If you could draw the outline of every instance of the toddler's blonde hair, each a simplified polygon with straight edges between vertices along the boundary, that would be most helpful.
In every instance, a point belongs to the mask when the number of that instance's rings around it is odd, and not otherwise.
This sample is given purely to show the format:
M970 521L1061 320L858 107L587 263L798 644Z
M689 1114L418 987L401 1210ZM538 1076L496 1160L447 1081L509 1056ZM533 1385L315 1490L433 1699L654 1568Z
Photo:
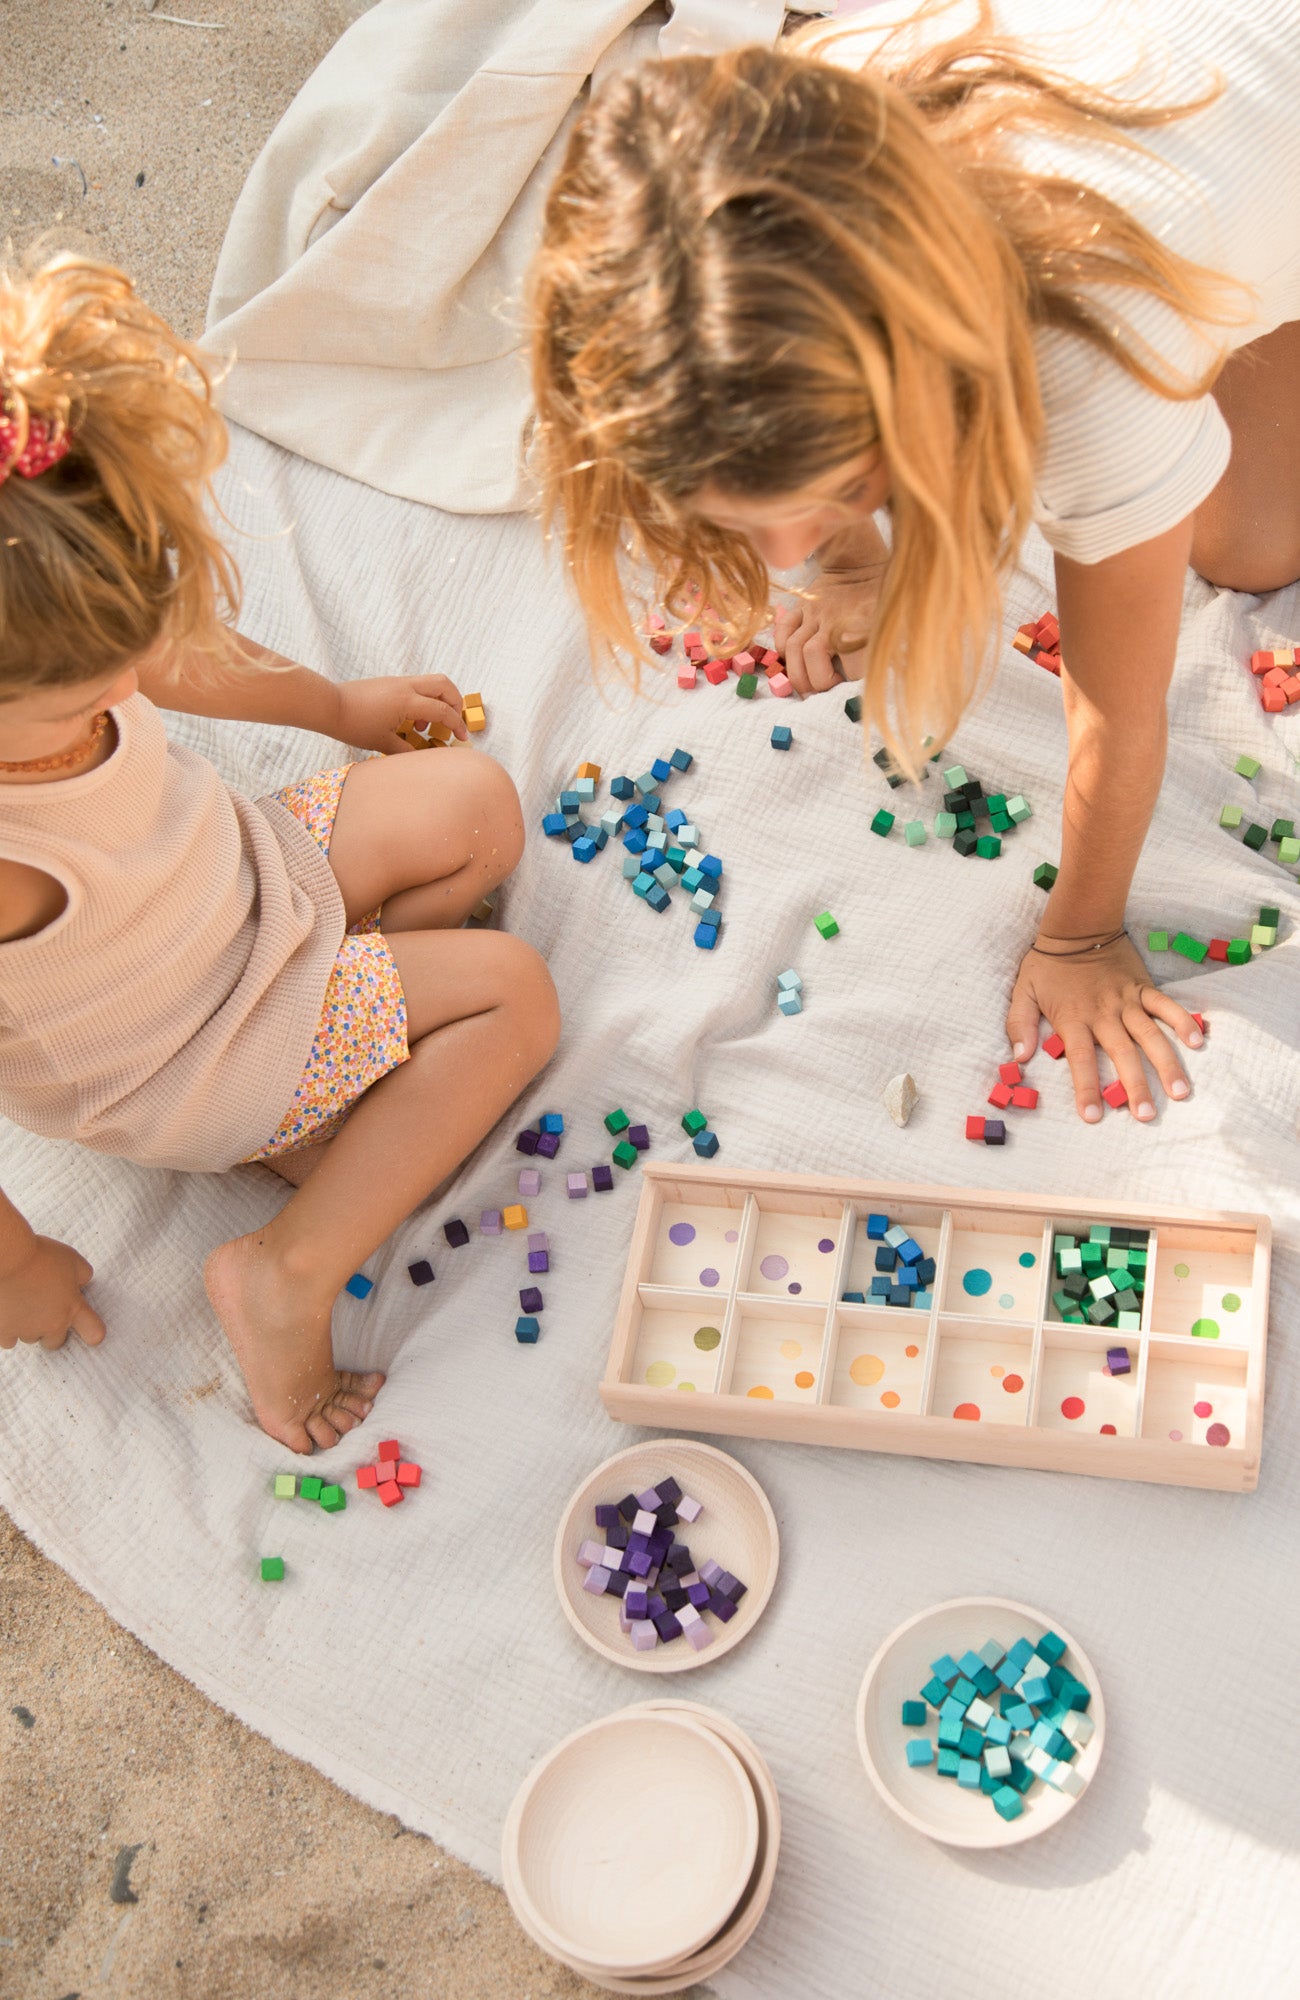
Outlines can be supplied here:
M226 429L214 406L212 363L141 301L124 273L107 264L64 252L43 261L0 263L0 395L18 427L20 450L32 417L66 426L72 440L67 456L32 480L11 474L0 487L0 698L37 687L78 685L112 673L162 640L225 652L224 620L237 614L238 572L204 512L211 476L226 454Z
M1229 281L1174 254L1117 204L1092 189L1007 159L1007 134L1136 147L1133 135L1201 107L1136 104L1037 67L993 29L986 0L976 26L919 53L853 70L819 58L837 30L821 27L779 47L649 63L612 81L576 124L550 195L531 287L536 422L532 448L548 524L558 524L598 657L642 656L643 639L623 591L623 560L648 560L662 601L684 619L711 605L734 641L747 642L769 617L770 580L751 544L692 513L702 488L762 499L795 492L862 455L882 449L892 478L892 555L869 648L864 713L909 770L919 765L925 734L946 741L985 668L1002 607L1000 581L1030 523L1042 416L1033 343L1035 327L1061 328L1087 341L1163 397L1190 398L1207 383L1176 378L1095 300L1100 284L1155 296L1187 316L1224 324L1243 314L1227 301Z

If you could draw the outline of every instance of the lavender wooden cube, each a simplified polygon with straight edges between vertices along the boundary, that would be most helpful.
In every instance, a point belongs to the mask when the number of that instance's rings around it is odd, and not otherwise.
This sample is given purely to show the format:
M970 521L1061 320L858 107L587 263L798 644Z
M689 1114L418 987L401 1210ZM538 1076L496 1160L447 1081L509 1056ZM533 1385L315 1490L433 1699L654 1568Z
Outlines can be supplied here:
M698 1652L713 1643L714 1635L699 1614L688 1604L678 1615L682 1630L689 1644Z
M526 1155L534 1155L538 1149L539 1134L529 1127L519 1133L516 1140L516 1150Z
M535 1314L543 1309L543 1296L537 1288L529 1286L520 1289L519 1294L520 1303L524 1313Z
M566 1178L566 1187L569 1200L586 1198L589 1192L587 1177L585 1172L570 1172Z
M703 1504L690 1496L682 1495L676 1504L679 1519L689 1524L695 1522L703 1512Z
M548 1159L554 1159L560 1148L560 1135L553 1133L543 1133L539 1135L536 1151L538 1156Z
M653 1513L649 1512L640 1504L641 1496L638 1494L638 1510L631 1523L633 1532L649 1537L653 1535L658 1524Z
M592 1182L594 1190L598 1192L612 1191L614 1184L613 1171L611 1166L601 1163L592 1168Z
M737 1605L746 1592L748 1587L729 1572L723 1571L714 1581L714 1587L722 1595Z
M716 1586L718 1578L723 1574L721 1567L714 1558L708 1558L698 1566L701 1578L712 1587Z
M580 1565L587 1567L602 1564L606 1551L604 1545L589 1539L582 1543L577 1553L577 1559Z
M499 1235L503 1233L503 1218L502 1211L498 1209L484 1209L480 1215L479 1228L482 1235Z
M520 1194L531 1197L539 1194L541 1190L541 1174L536 1168L528 1168L520 1171L517 1184Z
M648 1150L650 1142L648 1128L642 1124L629 1125L626 1135L627 1141L638 1151Z
M642 1651L653 1650L658 1643L658 1635L654 1624L648 1620L634 1620L631 1629L631 1641L634 1649Z
M530 1232L527 1238L528 1249L530 1253L549 1252L549 1239L547 1233L542 1231Z
M657 1488L653 1487L648 1487L636 1493L639 1509L653 1513L661 1503Z
M604 1594L610 1582L610 1572L601 1566L594 1566L588 1569L582 1585L583 1590L591 1594Z
M632 1627L632 1621L629 1616L626 1607L626 1600L619 1607L619 1628L625 1634L630 1634Z
M624 1566L633 1574L642 1578L646 1577L652 1566L649 1555L641 1551L628 1550L624 1558Z

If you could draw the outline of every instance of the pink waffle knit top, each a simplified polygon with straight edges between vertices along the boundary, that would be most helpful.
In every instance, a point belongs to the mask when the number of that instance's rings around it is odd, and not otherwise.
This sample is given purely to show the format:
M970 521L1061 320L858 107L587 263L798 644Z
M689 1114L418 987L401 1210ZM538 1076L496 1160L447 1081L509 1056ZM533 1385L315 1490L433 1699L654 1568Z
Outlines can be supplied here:
M101 766L72 778L27 785L0 784L0 854L56 877L66 889L67 906L51 924L32 936L0 943L0 1113L33 1131L147 1164L199 1171L221 1171L262 1145L286 1113L310 1052L345 921L341 895L327 860L303 825L274 799L250 800L230 790L203 756L168 742L158 710L139 693L111 711L119 740Z

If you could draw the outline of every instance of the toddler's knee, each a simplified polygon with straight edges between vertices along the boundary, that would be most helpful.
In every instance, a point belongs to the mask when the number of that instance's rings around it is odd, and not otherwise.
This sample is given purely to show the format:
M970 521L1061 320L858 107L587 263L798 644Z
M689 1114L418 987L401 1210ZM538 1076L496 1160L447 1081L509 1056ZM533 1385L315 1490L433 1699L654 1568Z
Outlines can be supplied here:
M511 937L503 969L507 983L505 997L520 1039L521 1051L538 1070L550 1059L558 1043L561 1025L558 996L546 962L534 948L518 938Z
M512 777L496 759L482 752L475 752L472 758L466 760L470 773L470 808L476 816L474 824L495 852L492 872L500 878L514 869L523 853L524 829L521 803Z

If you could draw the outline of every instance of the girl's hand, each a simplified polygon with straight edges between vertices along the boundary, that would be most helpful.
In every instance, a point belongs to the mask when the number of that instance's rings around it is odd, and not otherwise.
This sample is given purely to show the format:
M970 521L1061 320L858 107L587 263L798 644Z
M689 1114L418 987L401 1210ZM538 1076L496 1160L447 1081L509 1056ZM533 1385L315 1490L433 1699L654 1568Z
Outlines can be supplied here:
M783 656L786 672L800 696L832 688L842 679L860 680L865 674L868 659L864 640L869 636L877 608L885 567L884 562L838 572L823 571L806 599L794 605L778 607L774 622L774 649ZM844 650L845 639L860 642Z
M98 1345L106 1336L103 1321L83 1297L82 1288L93 1279L93 1267L71 1247L47 1236L30 1235L15 1261L0 1272L0 1349L12 1349L17 1343L38 1344L50 1350L62 1347L69 1332L75 1332L86 1346Z
M437 674L417 677L380 677L346 683L337 687L337 735L341 741L359 748L392 754L412 749L396 732L403 722L413 720L420 731L434 724L465 741L469 735L462 716L462 696L448 676Z
M1040 1018L1045 1017L1064 1042L1079 1113L1087 1122L1098 1122L1103 1115L1096 1055L1098 1046L1107 1054L1127 1092L1129 1111L1145 1123L1156 1115L1142 1060L1146 1056L1169 1098L1186 1098L1190 1087L1174 1050L1158 1023L1170 1028L1190 1049L1200 1047L1204 1039L1189 1011L1151 984L1141 956L1126 936L1087 957L1059 957L1060 942L1043 939L1047 952L1029 951L1021 962L1005 1025L1017 1060L1027 1059L1037 1048Z

